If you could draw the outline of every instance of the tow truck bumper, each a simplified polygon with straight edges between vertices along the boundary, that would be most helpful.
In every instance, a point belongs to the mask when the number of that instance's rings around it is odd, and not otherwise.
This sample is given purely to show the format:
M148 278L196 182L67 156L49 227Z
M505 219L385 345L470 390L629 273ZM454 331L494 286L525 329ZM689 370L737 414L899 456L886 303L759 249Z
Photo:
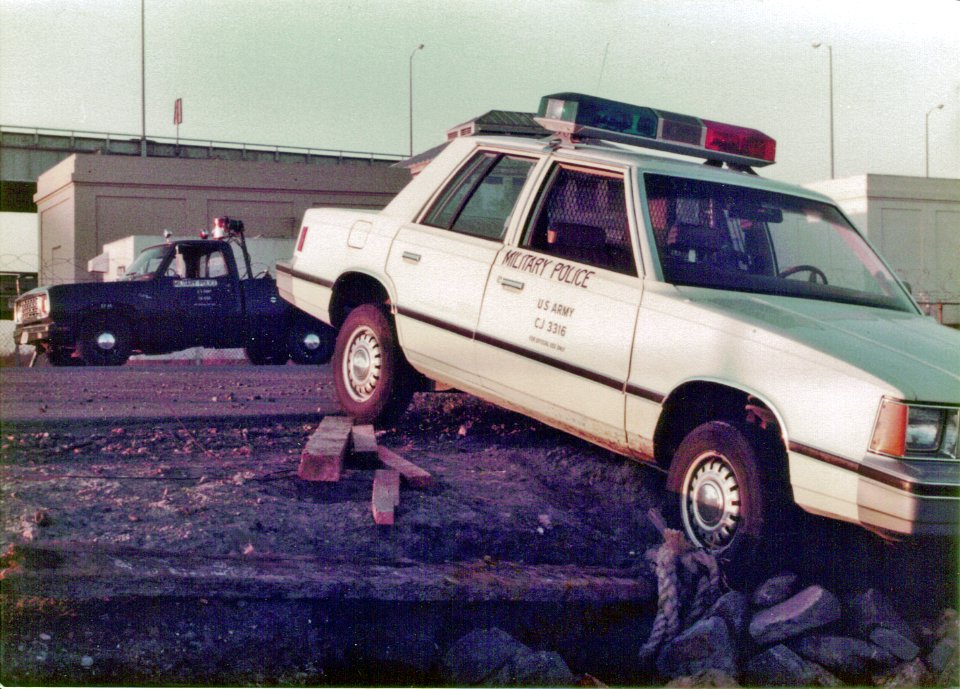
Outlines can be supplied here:
M72 330L68 327L51 322L38 323L15 326L13 337L16 344L40 346L46 345L63 346L73 346L75 341Z

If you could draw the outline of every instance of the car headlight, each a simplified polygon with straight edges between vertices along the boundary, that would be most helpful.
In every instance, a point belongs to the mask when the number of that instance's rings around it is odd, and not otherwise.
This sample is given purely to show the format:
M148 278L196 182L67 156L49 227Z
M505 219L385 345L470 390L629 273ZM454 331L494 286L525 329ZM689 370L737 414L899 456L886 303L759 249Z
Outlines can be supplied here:
M958 459L958 428L960 424L960 408L946 406L923 404L911 404L885 399L881 403L870 447L871 452L895 457L929 459Z

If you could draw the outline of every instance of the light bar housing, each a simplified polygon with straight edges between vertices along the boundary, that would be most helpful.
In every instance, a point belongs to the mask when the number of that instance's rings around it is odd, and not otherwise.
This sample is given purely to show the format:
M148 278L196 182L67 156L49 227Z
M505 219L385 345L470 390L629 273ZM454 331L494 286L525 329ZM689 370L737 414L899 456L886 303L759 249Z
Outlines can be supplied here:
M776 140L757 130L738 126L577 93L558 93L541 98L536 121L545 128L566 137L594 138L693 156L738 166L758 167L775 163Z

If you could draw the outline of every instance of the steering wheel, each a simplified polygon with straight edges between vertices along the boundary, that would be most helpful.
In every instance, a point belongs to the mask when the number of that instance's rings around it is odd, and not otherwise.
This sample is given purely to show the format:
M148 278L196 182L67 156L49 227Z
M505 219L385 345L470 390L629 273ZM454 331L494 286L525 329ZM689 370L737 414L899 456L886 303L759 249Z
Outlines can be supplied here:
M810 272L808 281L812 283L817 282L818 276L824 285L829 284L826 274L818 267L808 264L800 264L786 269L778 273L778 277L782 278L786 278L799 272Z

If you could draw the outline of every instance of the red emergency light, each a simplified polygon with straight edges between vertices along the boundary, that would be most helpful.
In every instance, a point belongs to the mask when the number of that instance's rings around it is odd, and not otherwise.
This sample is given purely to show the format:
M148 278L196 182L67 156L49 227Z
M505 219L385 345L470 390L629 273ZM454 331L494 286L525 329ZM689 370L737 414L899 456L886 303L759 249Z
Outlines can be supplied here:
M695 156L740 166L763 166L775 162L776 141L757 130L676 113L575 93L560 93L543 97L535 119L540 125L565 137L594 138Z

